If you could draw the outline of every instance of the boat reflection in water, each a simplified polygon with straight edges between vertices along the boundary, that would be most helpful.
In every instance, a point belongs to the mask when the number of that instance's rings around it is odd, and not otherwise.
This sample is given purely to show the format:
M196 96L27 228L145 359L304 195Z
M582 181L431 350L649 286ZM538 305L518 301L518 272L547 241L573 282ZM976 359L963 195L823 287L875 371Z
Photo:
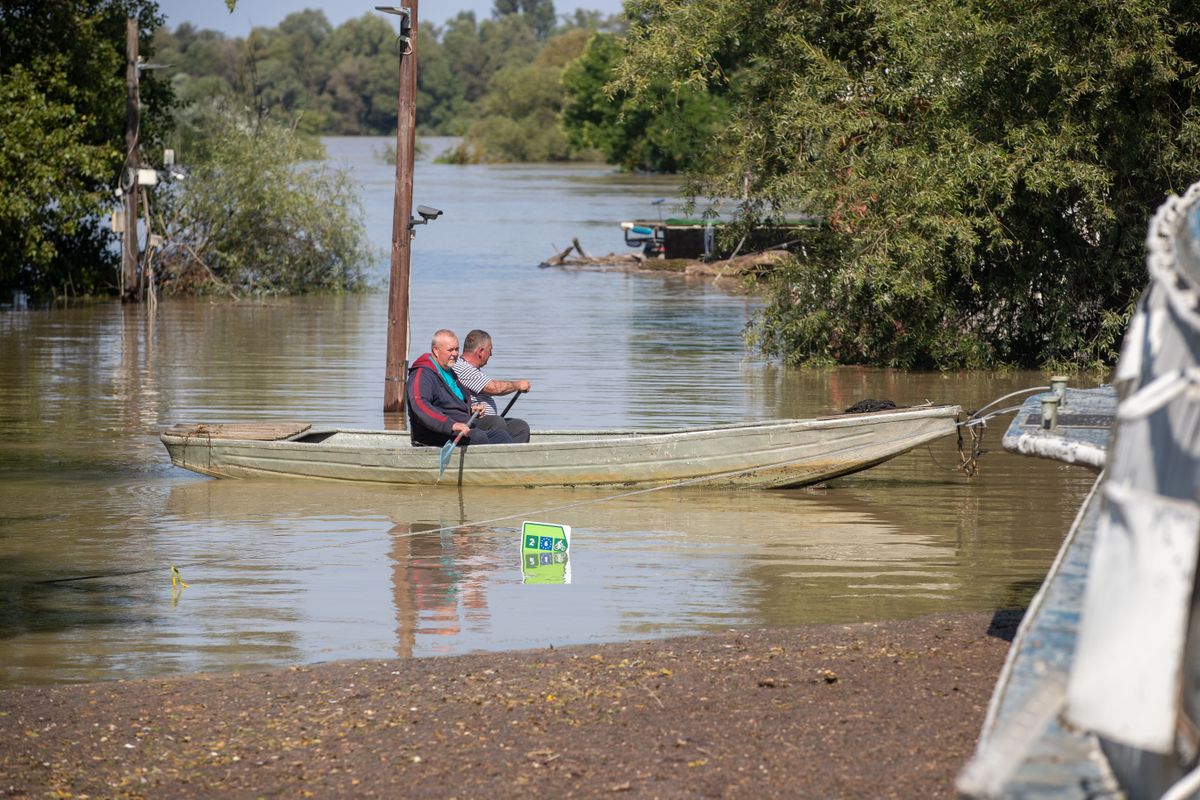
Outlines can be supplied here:
M120 482L99 508L93 494L63 496L54 512L35 516L14 485L9 493L26 541L44 542L43 547L13 547L0 563L0 635L6 643L0 685L11 686L271 667L328 660L499 650L692 634L740 625L790 626L828 622L863 621L1022 606L1037 588L1055 544L1045 533L1066 527L1073 508L1049 513L1027 478L1043 465L998 453L984 480L968 482L921 451L819 490L756 491L683 489L620 494L615 490L403 487L287 480L220 481L177 475L149 486L142 481ZM526 519L572 525L571 585L522 584L517 538ZM190 587L171 605L170 564L177 564ZM63 527L83 513L91 513L88 532ZM44 583L87 575L90 580Z
M206 559L213 540L236 534L247 546L222 561L191 569L188 605L202 606L212 628L223 630L248 661L265 664L326 658L456 653L482 649L508 649L688 633L740 624L794 624L831 619L879 618L882 607L919 614L960 590L953 549L930 535L909 533L881 520L867 505L806 492L774 493L667 491L620 497L602 491L396 488L284 482L195 481L173 488L162 535L178 545L196 536L181 561ZM573 525L570 586L524 585L516 544L521 522L532 519ZM394 613L394 646L384 646L379 605L388 596ZM272 633L281 614L289 618L286 653L275 650L284 642Z

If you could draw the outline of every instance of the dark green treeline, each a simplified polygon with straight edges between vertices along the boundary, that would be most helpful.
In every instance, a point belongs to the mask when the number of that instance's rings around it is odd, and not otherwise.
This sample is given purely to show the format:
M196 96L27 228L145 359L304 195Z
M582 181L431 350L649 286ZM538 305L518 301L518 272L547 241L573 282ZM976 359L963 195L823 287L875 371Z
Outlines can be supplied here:
M806 212L824 221L766 281L767 303L753 325L754 341L766 352L796 363L854 363L916 368L1111 364L1130 309L1145 284L1143 245L1148 217L1169 193L1200 179L1200 14L1193 0L923 0L831 0L819 3L781 3L776 0L626 0L622 18L557 17L551 0L497 0L488 20L464 13L442 27L421 23L418 120L422 133L463 135L459 161L600 158L629 168L687 172L689 195L746 227ZM213 106L249 108L250 120L309 133L386 134L394 131L397 57L393 25L374 12L334 28L317 12L303 12L241 40L180 26L162 28L150 0L10 0L0 7L0 228L10 245L0 257L0 287L97 283L106 273L105 192L122 161L121 29L125 14L139 13L147 56L176 65L172 77L147 76L144 141L177 143L185 160L213 118Z
M571 15L556 15L552 0L496 0L489 19L465 11L441 26L422 21L419 27L417 124L420 134L462 136L465 142L449 156L459 162L604 160L632 169L675 171L696 165L726 109L719 92L684 92L676 103L653 107L608 93L624 43L625 18L580 10ZM387 135L395 131L398 53L393 20L375 11L333 27L320 10L308 10L287 16L276 28L255 28L247 38L232 38L184 23L158 30L154 42L160 58L174 65L172 85L185 110L223 99L247 104L261 116L286 120L304 134ZM184 144L196 132L186 112L180 115L179 135Z

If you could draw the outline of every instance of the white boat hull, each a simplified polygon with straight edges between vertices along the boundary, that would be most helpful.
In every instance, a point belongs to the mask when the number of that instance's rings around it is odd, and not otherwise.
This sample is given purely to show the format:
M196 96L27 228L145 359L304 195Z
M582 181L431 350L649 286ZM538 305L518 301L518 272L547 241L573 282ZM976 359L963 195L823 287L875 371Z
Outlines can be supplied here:
M439 483L448 485L523 486L647 486L681 482L766 488L801 486L862 470L953 432L959 406L924 406L915 408L803 420L793 420L670 431L536 431L528 444L457 447ZM220 437L177 426L160 436L176 466L220 478L286 477L419 485L438 484L439 448L411 446L407 432L338 429L310 430L279 441L224 438L236 434L236 426L227 426Z

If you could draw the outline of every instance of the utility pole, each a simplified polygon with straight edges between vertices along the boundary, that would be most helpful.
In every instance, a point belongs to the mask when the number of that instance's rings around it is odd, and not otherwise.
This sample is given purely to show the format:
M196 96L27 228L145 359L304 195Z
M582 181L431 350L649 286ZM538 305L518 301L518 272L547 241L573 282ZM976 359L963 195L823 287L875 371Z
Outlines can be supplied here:
M400 15L400 37L398 113L397 124L395 196L392 234L384 402L384 412L400 414L404 409L405 387L408 366L410 273L413 170L415 151L415 123L417 76L417 24L418 0L410 0L407 7L375 7L380 11Z
M138 20L132 17L127 19L126 110L127 114L125 135L127 155L120 181L123 192L124 212L124 230L122 236L122 262L121 283L122 301L141 299L141 284L138 274L138 253L137 220L138 214L137 193L139 107L138 66Z

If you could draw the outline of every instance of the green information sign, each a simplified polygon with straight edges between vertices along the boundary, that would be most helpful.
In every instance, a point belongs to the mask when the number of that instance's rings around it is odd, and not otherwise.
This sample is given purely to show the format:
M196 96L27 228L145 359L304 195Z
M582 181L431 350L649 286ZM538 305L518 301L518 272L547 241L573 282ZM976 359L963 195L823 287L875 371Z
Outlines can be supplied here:
M521 547L521 558L523 582L541 584L569 584L571 580L569 557L571 527L563 525L525 521L522 526Z

